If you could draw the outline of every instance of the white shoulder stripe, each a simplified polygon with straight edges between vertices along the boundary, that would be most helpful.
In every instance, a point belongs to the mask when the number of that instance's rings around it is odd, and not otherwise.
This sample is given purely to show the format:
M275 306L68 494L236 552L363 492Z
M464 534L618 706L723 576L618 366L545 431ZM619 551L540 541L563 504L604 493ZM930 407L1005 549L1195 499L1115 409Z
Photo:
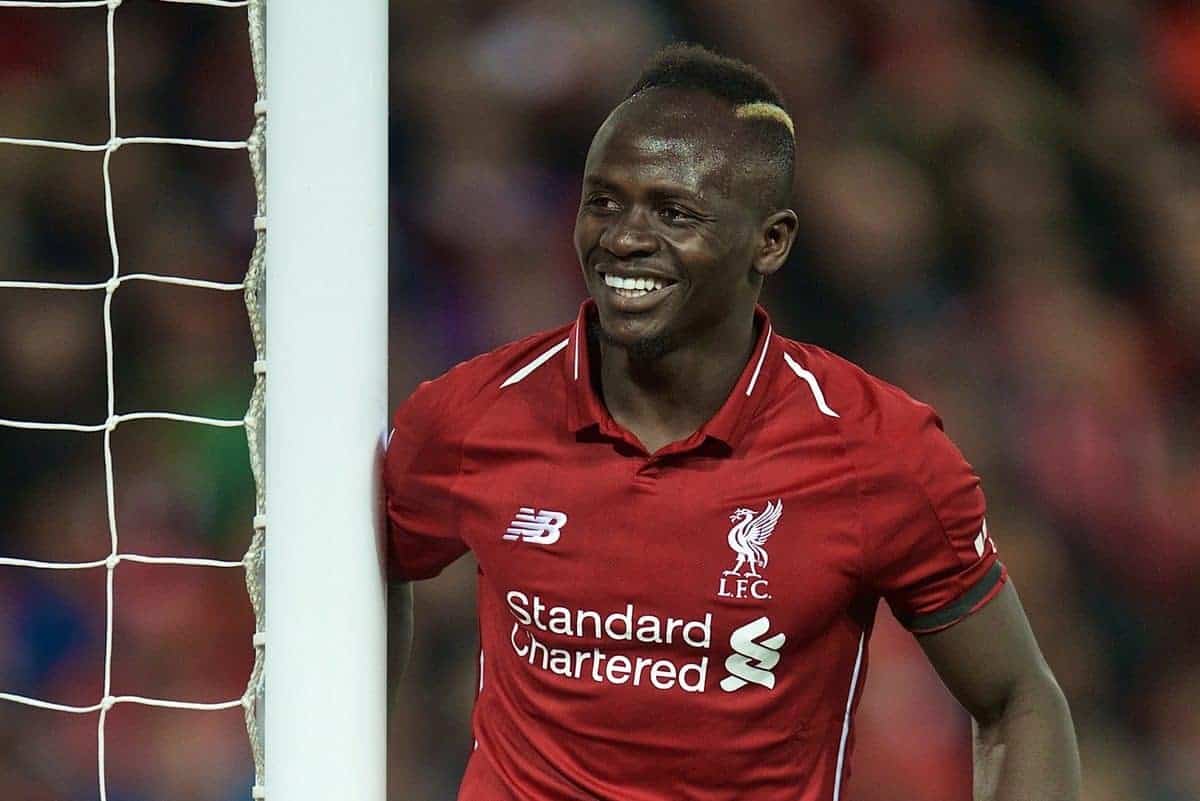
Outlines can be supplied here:
M809 385L818 407L823 414L837 419L839 416L828 404L814 374L804 368L792 358L790 354L785 352L784 357L790 368Z
M579 376L579 351L580 327L577 321L574 332L574 365L573 376L574 380L578 380Z
M769 325L762 349L753 375L746 391L747 398L752 394L759 376L769 346L773 328Z
M501 389L517 383L521 381L543 364L565 348L570 340L570 336L555 345L540 355L531 362L523 367L513 374L501 384Z
M478 693L482 693L484 682L484 652L481 645L479 656L479 674ZM478 740L473 738L473 750L477 750L478 746Z

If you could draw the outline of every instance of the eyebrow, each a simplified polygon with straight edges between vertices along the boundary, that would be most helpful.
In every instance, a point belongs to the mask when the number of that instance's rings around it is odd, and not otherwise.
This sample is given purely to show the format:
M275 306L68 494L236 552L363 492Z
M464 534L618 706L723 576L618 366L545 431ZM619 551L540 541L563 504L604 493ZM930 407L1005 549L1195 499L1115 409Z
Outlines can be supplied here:
M583 183L586 185L591 185L598 188L613 189L618 188L610 182L593 174L586 174L583 179Z
M705 198L691 190L676 184L668 185L657 185L651 184L647 193L656 200L675 198L684 199L697 204L705 203ZM620 192L622 187L592 173L584 176L583 183L585 187Z

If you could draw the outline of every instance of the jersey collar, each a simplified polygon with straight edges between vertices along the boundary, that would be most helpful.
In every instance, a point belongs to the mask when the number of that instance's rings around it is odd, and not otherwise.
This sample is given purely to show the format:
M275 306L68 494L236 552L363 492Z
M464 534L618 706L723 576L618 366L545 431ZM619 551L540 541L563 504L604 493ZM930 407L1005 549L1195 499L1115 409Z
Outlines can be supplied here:
M693 450L710 441L716 441L725 447L721 450L727 455L735 449L748 428L770 385L779 359L769 357L772 350L777 358L782 349L781 338L775 334L768 315L760 305L755 307L755 316L758 338L751 356L728 397L712 418L690 437L667 446L654 455L659 456ZM636 439L613 420L598 394L590 377L592 356L588 344L588 324L595 314L595 302L589 298L581 306L575 323L570 333L564 366L567 391L567 426L575 434L592 427L604 436L625 441L637 447Z

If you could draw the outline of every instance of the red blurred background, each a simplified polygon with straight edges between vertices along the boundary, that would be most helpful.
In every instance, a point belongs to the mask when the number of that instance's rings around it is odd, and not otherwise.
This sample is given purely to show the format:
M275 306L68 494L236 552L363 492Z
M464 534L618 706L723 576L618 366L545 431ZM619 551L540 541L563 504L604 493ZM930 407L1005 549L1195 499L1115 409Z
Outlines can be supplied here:
M438 3L392 2L392 397L395 405L420 381L479 351L569 319L584 293L570 240L582 161L591 135L657 45L695 40L758 65L783 89L797 123L799 248L763 298L781 332L837 351L934 405L985 482L993 533L1076 716L1089 801L1200 799L1200 597L1193 580L1200 566L1200 76L1200 8L1193 3L1120 0L752 0L448 0ZM130 0L117 11L119 133L241 139L251 130L253 90L244 12ZM117 571L113 690L191 700L240 697L252 662L250 608L235 570L122 566ZM250 257L254 195L245 154L133 146L113 154L115 209L123 272L157 272L238 282ZM161 422L122 426L113 439L121 549L239 559L249 542L253 495L243 434ZM124 286L114 299L118 411L151 408L240 418L252 386L250 335L239 296L172 287ZM855 801L960 801L970 797L969 725L908 636L889 620L876 633L848 796ZM452 800L471 741L467 724L475 679L474 570L468 559L417 590L417 651L393 737L392 797L425 801ZM93 142L107 139L104 10L0 9L0 135ZM0 146L0 280L103 281L110 272L99 155ZM0 567L0 690L78 705L98 700L104 660L103 570L57 573ZM105 403L100 294L1 290L0 295L0 418L99 422ZM100 435L0 430L0 554L38 559L95 560L108 552ZM203 713L119 707L108 721L109 798L118 801L242 799L252 778L241 712ZM0 704L0 797L29 801L96 798L96 719ZM354 143L330 142L330 158Z

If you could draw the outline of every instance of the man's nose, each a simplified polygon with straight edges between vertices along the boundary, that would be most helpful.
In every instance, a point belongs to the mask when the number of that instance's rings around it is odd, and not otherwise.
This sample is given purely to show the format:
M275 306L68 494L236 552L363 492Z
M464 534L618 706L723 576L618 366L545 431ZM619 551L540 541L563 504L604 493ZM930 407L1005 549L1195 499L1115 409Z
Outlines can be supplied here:
M624 260L651 255L658 250L657 238L650 232L642 215L636 211L630 211L615 219L602 233L599 244L618 258Z

